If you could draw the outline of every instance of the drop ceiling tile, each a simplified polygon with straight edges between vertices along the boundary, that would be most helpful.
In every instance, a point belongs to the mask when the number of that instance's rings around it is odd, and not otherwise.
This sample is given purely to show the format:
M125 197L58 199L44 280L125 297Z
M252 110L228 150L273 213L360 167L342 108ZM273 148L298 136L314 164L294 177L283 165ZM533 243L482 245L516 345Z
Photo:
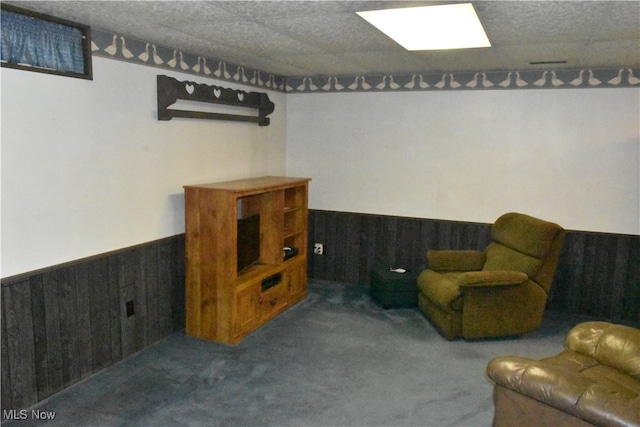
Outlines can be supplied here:
M149 21L170 26L191 26L193 23L206 22L213 26L218 22L231 22L243 19L237 15L226 10L218 5L219 2L191 1L153 1L145 2L135 1L129 3L138 3L137 7L142 8L146 11L142 14L147 16ZM124 3L116 1L110 3Z
M590 39L594 29L608 8L605 2L551 1L500 1L479 2L477 6L478 14L484 25L492 45L505 45L531 43L545 43L555 41L585 41Z
M627 2L616 2L616 7L608 7L603 13L600 20L594 26L592 40L602 41L625 40L640 40L640 1L629 1Z
M307 75L311 73L313 69L302 68L298 62L290 63L278 57L252 57L252 65L254 69L282 76L301 75ZM242 64L247 62L236 62Z
M348 52L374 50L404 51L405 49L376 29L372 28L370 24L355 14L348 14L344 15L326 15L327 21L319 21L315 16L309 17L302 16L289 19L267 20L263 22L264 26L309 45L316 46L327 52Z
M394 52L377 52L355 52L348 55L343 55L345 60L349 60L357 64L365 70L367 74L412 74L431 67L431 64L427 64L422 57L411 52L404 51Z
M357 1L300 0L296 1L289 0L285 1L239 1L215 1L217 6L237 15L244 16L252 20L261 20L286 17L305 16L318 16L329 15L339 13L352 13L363 10L374 10L390 8L418 6L435 3L431 1Z
M576 64L580 67L598 67L605 68L614 64L625 67L637 67L640 54L640 44L634 40L618 40L616 41L593 42L584 51Z
M483 48L481 49L466 49L443 51L416 52L416 58L420 59L421 63L420 67L428 71L448 72L453 71L473 71L501 69L499 53L495 48Z
M572 68L578 66L578 60L582 55L587 44L575 42L558 42L554 43L524 44L522 45L500 46L495 48L497 54L500 58L500 63L510 63L513 69L519 70L531 68L530 62L568 61L566 63L553 65L553 66L563 68ZM547 68L552 65L546 65Z
M358 62L353 54L344 55L328 54L322 54L320 55L302 55L278 57L274 57L274 62L279 60L285 63L290 63L295 61L296 64L301 64L306 71L304 74L291 74L294 75L309 75L328 76L348 74L360 74L367 73L369 70Z
M268 32L266 28L248 21L244 22L219 23L213 27L204 38L213 45L219 44L227 46L233 46L239 50L261 56L278 55L285 54L289 52L309 53L320 53L321 50L280 33L272 31ZM186 30L195 36L200 32L197 28L190 28Z
M351 73L404 74L434 71L522 70L529 67L529 61L568 60L569 67L640 67L640 1L473 1L493 46L489 49L426 53L418 52L409 57L403 49L356 15L356 11L447 3L451 2L393 1L299 1L36 1L18 2L2 1L88 25L96 29L163 46L163 55L171 55L173 49L284 75L319 74L346 75Z
M337 1L254 1L218 1L214 2L218 7L249 20L260 21L264 20L281 18L284 16L291 17L309 15L314 15L344 11L343 2Z

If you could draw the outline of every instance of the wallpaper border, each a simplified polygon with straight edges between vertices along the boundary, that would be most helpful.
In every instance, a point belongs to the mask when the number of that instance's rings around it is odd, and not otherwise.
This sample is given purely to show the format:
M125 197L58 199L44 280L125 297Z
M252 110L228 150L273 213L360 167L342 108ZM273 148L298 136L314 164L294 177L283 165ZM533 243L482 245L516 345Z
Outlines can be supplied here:
M328 76L283 76L208 57L200 56L122 35L98 30L92 30L92 53L98 56L166 69L289 93L369 92L432 91L460 90L558 89L640 87L640 68L621 67L594 69L552 69L446 72L407 74Z

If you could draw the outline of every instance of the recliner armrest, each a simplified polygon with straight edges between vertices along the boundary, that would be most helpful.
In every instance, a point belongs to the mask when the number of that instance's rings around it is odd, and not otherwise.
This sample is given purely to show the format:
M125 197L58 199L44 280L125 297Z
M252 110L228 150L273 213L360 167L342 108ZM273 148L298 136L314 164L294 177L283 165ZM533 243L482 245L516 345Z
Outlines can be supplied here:
M458 277L457 284L462 287L481 287L519 285L528 280L528 276L524 273L516 271L473 271L463 273Z
M427 258L429 269L436 271L477 271L482 269L485 259L483 252L475 250L429 250L427 253Z

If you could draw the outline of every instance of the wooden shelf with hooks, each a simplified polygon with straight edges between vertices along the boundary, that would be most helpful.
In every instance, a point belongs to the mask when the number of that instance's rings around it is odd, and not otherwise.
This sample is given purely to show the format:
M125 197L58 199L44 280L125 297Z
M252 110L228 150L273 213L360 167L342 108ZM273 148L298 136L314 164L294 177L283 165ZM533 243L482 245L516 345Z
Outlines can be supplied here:
M267 116L274 111L275 106L266 93L240 91L213 85L207 85L184 81L180 81L164 75L157 75L157 95L158 121L170 120L175 117L233 121L254 122L261 126L268 126L271 122ZM200 111L175 109L169 107L179 100L192 101L235 107L245 107L250 109L257 110L258 116L250 115Z

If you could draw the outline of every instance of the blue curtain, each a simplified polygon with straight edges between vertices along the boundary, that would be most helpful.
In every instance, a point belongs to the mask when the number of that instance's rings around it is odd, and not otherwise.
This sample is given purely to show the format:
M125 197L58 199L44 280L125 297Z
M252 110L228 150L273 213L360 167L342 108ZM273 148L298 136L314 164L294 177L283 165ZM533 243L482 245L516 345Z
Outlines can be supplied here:
M2 9L1 20L2 33L1 40L1 61L31 65L37 67L69 72L84 73L83 34L80 29L11 12Z

